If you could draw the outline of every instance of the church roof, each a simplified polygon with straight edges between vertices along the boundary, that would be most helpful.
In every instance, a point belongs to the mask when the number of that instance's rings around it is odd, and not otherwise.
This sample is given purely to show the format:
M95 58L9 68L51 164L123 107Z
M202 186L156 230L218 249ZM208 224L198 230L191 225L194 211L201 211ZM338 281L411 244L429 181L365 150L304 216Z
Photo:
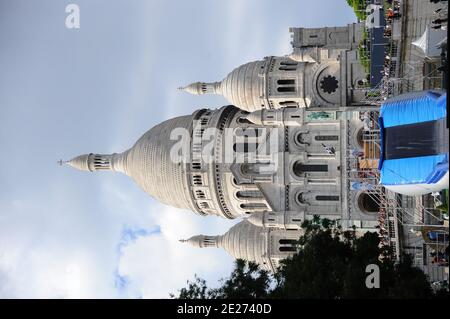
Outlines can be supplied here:
M264 84L263 79L260 75L264 69L265 61L256 61L247 63L236 68L223 79L221 83L221 91L223 96L232 104L246 111L253 111L259 109L261 105L261 96L263 96Z
M265 238L267 231L260 227L256 226L245 220L231 227L230 230L220 237L219 242L219 246L225 249L233 257L255 262L262 265L266 263L266 258L268 254L267 240Z
M179 88L187 92L195 95L210 94L220 94L232 104L246 111L253 111L261 108L261 104L263 103L264 89L264 80L262 76L265 71L266 60L260 60L256 61L250 62L236 68L231 72L220 82L204 83L206 82L197 82L190 84L185 87Z
M195 247L201 248L208 247L219 247L224 249L233 257L237 259L242 259L255 262L268 270L271 270L271 266L269 252L267 237L268 235L268 230L254 225L246 220L244 220L231 227L224 235L214 236L198 235L182 241L190 244Z
M174 118L163 122L157 125L148 131L128 150L119 154L104 155L100 154L87 154L78 156L71 160L66 162L68 165L80 170L89 171L109 170L122 172L130 177L147 193L162 203L176 207L181 208L194 210L191 203L189 190L186 184L183 163L174 161L171 157L171 151L174 144L179 142L179 140L171 140L171 133L173 129L190 129L193 119L193 115L187 115Z
M185 186L184 177L183 163L174 162L171 158L170 154L172 147L179 140L171 140L170 135L173 129L178 128L184 128L188 129L192 124L193 117L190 115L175 118L165 121L157 125L144 134L126 153L126 174L132 178L143 190L156 199L166 204L180 208L190 209L190 197L188 188Z

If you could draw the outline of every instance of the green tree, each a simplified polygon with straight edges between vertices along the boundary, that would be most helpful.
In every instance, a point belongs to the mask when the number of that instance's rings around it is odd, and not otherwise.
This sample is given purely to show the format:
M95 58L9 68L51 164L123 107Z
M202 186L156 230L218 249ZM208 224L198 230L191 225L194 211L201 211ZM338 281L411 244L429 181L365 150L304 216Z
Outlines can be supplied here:
M412 259L408 256L404 256L400 262L396 262L392 255L391 247L382 247L377 234L369 232L357 238L354 231L344 231L332 221L315 216L312 221L303 222L304 235L299 238L298 244L299 250L293 256L282 261L280 268L272 276L262 270L255 264L240 260L236 261L235 268L229 278L222 280L219 288L211 289L206 287L206 282L196 277L195 282L188 282L188 287L181 289L177 298L297 298L330 299L357 298L424 298L433 297L433 293L426 276L421 270L412 265ZM366 267L370 264L378 265L380 272L380 288L369 289L366 285ZM439 296L446 295L440 291Z
M206 287L206 281L196 276L195 277L194 281L188 281L188 286L180 290L177 298L182 299L230 299L253 298L265 298L269 297L271 278L267 272L267 271L260 269L257 264L245 261L241 259L237 259L235 262L235 267L229 278L223 279L221 281L221 287L212 289ZM172 293L171 297L176 298Z
M195 275L194 281L187 281L187 282L188 287L180 289L179 294L177 298L182 299L209 299L213 297L211 294L211 290L207 288L205 280L200 278ZM175 294L170 294L170 298L175 298Z
M351 7L352 7L355 13L355 14L359 20L365 20L366 16L366 12L365 11L367 4L365 0L347 0L347 4Z

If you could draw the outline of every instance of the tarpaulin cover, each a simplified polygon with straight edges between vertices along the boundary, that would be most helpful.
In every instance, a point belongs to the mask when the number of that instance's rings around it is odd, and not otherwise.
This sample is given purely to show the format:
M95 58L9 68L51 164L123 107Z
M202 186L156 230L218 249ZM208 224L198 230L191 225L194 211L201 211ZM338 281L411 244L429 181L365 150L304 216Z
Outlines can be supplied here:
M449 169L445 170L445 164L448 164L448 158L446 154L439 154L441 155L436 155L421 157L396 159L390 160L385 160L381 169L380 184L385 185L416 184L421 184L425 183L428 184L437 182L445 173Z
M379 120L381 134L381 150L379 168L381 174L380 183L384 185L401 185L405 184L436 183L448 170L448 130L445 126L446 108L446 94L441 92L425 91L423 92L416 92L398 96L385 102L381 108Z
M445 131L446 121L445 117L437 120L416 123L389 127L384 129L384 160L404 158L425 156L441 154L448 152L448 143L445 142L442 137Z
M430 121L446 117L446 94L441 94L437 92L429 91L424 91L422 92L415 92L402 95L386 101L381 108L380 115L383 119L383 126L386 128L393 126L397 126L422 122Z

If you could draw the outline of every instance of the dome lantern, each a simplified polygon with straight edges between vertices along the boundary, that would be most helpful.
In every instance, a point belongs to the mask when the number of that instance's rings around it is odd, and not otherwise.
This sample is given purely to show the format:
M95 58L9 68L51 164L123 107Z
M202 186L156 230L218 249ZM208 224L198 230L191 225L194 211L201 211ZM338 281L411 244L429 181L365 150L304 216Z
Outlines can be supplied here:
M221 83L219 82L205 83L207 82L196 82L188 85L184 87L180 87L177 89L184 91L193 95L214 94L221 94Z
M125 158L123 153L119 154L116 153L112 154L96 154L90 153L88 154L84 154L67 161L59 161L60 165L66 164L76 169L83 171L87 171L91 172L98 171L104 171L109 170L119 172L126 173L125 168L124 162Z

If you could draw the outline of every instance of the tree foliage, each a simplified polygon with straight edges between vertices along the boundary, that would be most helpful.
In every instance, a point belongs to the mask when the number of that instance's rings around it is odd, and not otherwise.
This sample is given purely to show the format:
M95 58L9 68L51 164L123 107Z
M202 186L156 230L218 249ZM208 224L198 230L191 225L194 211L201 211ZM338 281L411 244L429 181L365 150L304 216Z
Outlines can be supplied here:
M352 7L358 19L361 20L361 21L366 19L366 13L365 11L367 4L365 0L347 0L347 4L351 7Z
M433 297L433 292L425 274L418 268L412 266L412 259L408 256L404 256L400 262L395 262L390 247L382 247L377 234L368 232L361 237L356 237L355 231L344 231L332 221L315 216L313 220L303 222L304 235L299 238L298 244L299 248L298 252L291 257L282 261L280 268L272 275L259 268L256 264L240 260L236 261L234 270L228 278L222 280L220 288L208 288L205 281L196 277L194 282L188 282L188 286L180 290L177 298L188 299L215 298L288 298L329 299L360 298L426 298ZM380 270L380 288L367 289L366 282L367 274L366 267L370 264L377 264Z
M188 287L180 289L178 299L234 299L249 298L253 299L260 298L267 298L269 297L271 278L267 272L267 271L260 269L256 263L248 262L238 258L235 262L235 267L229 278L221 280L221 287L211 289L206 286L206 281L196 276L195 277L194 281L187 281Z

